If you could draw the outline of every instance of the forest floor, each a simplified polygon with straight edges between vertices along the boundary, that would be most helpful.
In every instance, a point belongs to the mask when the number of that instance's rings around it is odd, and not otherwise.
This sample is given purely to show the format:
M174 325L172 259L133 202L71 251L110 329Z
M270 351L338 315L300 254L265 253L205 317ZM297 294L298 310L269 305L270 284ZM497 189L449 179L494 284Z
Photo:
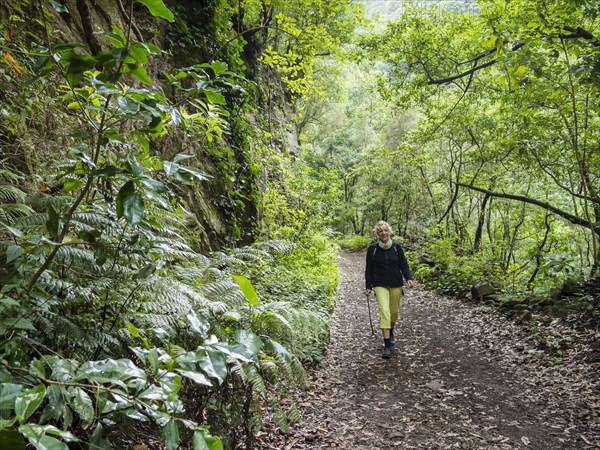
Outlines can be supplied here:
M577 449L600 448L600 365L590 361L591 346L600 334L596 331L573 332L554 323L545 325L520 324L501 315L490 307L433 294L419 287L407 289L402 301L401 316L395 330L397 341L391 359L383 359L376 303L371 295L370 304L376 336L371 333L367 305L364 294L364 254L342 253L339 266L342 274L331 332L331 339L322 365L309 370L308 388L295 398L303 420L285 433L274 431L262 433L256 437L256 447L264 449L499 449ZM561 358L549 351L557 340L567 346Z

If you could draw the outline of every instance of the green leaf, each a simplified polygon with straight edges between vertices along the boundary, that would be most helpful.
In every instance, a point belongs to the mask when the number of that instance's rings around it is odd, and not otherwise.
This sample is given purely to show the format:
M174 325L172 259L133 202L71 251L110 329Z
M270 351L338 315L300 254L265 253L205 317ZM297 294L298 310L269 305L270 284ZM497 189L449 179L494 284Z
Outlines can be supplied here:
M67 79L71 86L76 86L83 77L84 72L94 68L97 62L97 61L94 57L87 55L81 55L71 51L64 53L61 58L61 62L66 68Z
M202 385L212 387L212 384L208 378L203 374L198 372L180 369L177 369L177 372L183 376L190 379L196 383Z
M73 396L70 400L70 404L84 422L89 424L93 422L95 414L94 411L94 407L91 399L87 393L83 389L76 387L73 391Z
M22 433L37 450L68 450L68 447L65 443L45 434L47 430L52 430L60 432L56 427L48 426L43 427L36 424L26 424L19 427L19 432Z
M111 165L104 168L95 170L93 175L108 177L116 175L124 172L124 170L120 168L113 165Z
M212 177L199 169L195 167L189 166L180 166L178 167L178 171L179 173L184 172L186 172L197 178L201 180L207 180Z
M131 360L125 359L120 359L116 360L110 359L97 361L87 361L80 366L74 379L76 381L87 379L91 381L95 381L99 383L115 383L118 381L122 382L127 380L134 379L136 383L145 382L146 378L144 371L136 366Z
M133 279L136 280L141 280L146 279L152 275L156 270L156 265L154 264L148 264L143 268L136 273L134 274Z
M142 66L135 64L129 63L125 65L125 72L129 72L133 74L139 81L150 86L153 84L152 81L147 72Z
M0 323L8 328L11 328L19 330L28 330L33 331L37 330L37 329L30 320L24 317L17 317L19 318L14 318L0 319Z
M8 411L14 408L16 398L20 395L23 390L23 385L19 384L6 383L2 383L0 386L0 411Z
M144 4L149 10L152 15L156 17L162 17L170 22L174 22L174 16L172 12L166 7L162 0L136 0L140 3Z
M35 63L33 67L34 73L38 74L39 75L43 75L48 72L52 68L53 64L53 60L51 57L47 56L43 56L39 58L38 58Z
M59 216L55 209L52 205L49 205L47 213L48 215L45 225L48 232L50 236L51 240L55 241L57 239L58 233L59 220Z
M21 393L15 401L15 412L17 417L20 422L24 422L35 412L42 402L46 394L46 388L44 384L40 384Z
M127 327L132 337L137 338L141 337L140 336L140 333L138 328L130 322L128 321L127 323Z
M213 346L218 349L231 358L247 363L251 364L256 362L256 354L252 353L248 348L243 345L239 343L231 344L226 344L220 343Z
M236 341L241 344L253 353L255 354L259 352L263 345L263 341L255 334L249 331L241 329L242 330L236 330L235 337Z
M252 284L247 278L243 276L233 275L232 277L236 280L239 285L241 290L247 299L250 305L255 305L259 303L256 293Z
M16 430L8 429L0 430L0 449L20 450L25 449L25 442L22 435Z
M211 67L214 72L217 76L222 74L227 71L228 67L227 64L221 61L215 61L211 63Z
M138 178L142 176L144 171L144 170L143 166L139 163L133 152L129 152L126 157L126 162L131 174Z
M187 315L188 320L190 324L190 328L201 337L206 337L207 332L210 328L210 324L208 320L202 316L198 316L196 312L192 310Z
M90 442L89 450L111 450L111 446L108 439L109 433L103 428L101 424L98 424L95 429L92 435Z
M168 188L162 182L158 181L146 176L142 176L139 181L145 186L154 192L158 193L159 194L163 194L168 192Z
M112 27L112 33L109 33L109 37L112 43L117 47L121 47L125 46L127 42L127 38L126 37L122 30L118 27L114 25Z
M58 385L54 384L49 386L47 390L46 398L48 402L47 408L44 412L56 420L60 419L63 413L65 406L65 400L66 390Z
M192 450L222 450L223 446L220 439L217 437L209 436L207 430L195 430L192 441Z
M179 443L179 430L177 424L172 418L162 430L163 439L165 443L167 450L177 450Z
M129 48L129 52L131 55L138 63L143 64L147 63L150 52L147 46L141 43L137 42Z
M39 439L35 441L29 438L30 443L38 450L69 450L67 445L53 437L44 435L39 438Z
M126 97L119 97L117 101L119 107L124 113L129 114L137 114L140 110L140 103L132 98Z
M69 14L69 11L66 6L62 4L55 0L49 0L49 2L55 11L59 13L64 13Z
M16 237L20 237L19 238L24 236L24 233L20 230L16 228L8 226L8 225L1 223L0 224L1 225L2 225L12 234Z
M6 254L6 263L8 264L17 259L25 253L24 249L20 246L12 244L7 247Z
M207 98L210 102L214 104L225 105L226 101L222 93L215 91L205 90L204 92Z
M119 218L123 217L131 225L136 225L140 223L143 218L144 210L144 202L142 197L136 190L133 182L129 181L120 189L116 199L116 207L117 217Z
M224 380L227 375L226 359L223 352L207 348L208 349L200 350L206 352L206 357L201 359L199 362L199 364L203 371L210 376L216 378L221 384Z
M129 54L128 49L125 47L119 47L121 48L117 48L112 51L112 55L115 59L117 61L124 61L128 58Z

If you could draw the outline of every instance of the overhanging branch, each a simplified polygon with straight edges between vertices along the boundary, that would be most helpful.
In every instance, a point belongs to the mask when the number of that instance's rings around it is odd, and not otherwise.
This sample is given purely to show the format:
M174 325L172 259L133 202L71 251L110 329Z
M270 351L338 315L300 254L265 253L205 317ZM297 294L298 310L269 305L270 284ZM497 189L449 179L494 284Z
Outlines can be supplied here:
M444 84L454 81L473 74L478 71L482 69L493 65L497 62L497 58L493 58L493 59L485 63L480 64L476 65L472 68L466 71L456 75L441 79L430 79L429 84L437 85ZM515 51L519 49L525 45L525 43L521 43L514 46L510 51ZM480 58L486 55L482 55ZM475 58L476 60L479 58Z
M496 192L469 184L456 182L457 186L468 188L468 189L483 193L493 197L504 198L538 206L559 216L576 225L582 226L600 234L600 227L583 218L574 215L568 212L554 206L549 203L538 200L528 197L520 195L504 193L505 192Z

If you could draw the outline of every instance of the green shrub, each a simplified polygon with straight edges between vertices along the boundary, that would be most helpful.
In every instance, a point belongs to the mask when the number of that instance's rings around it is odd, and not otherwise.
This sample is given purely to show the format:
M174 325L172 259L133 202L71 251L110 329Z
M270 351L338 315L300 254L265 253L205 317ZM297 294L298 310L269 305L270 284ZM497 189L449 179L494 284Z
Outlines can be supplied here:
M344 236L336 240L341 249L347 251L356 252L365 250L369 246L372 241L373 243L373 238L371 237L360 235L352 235L350 236Z

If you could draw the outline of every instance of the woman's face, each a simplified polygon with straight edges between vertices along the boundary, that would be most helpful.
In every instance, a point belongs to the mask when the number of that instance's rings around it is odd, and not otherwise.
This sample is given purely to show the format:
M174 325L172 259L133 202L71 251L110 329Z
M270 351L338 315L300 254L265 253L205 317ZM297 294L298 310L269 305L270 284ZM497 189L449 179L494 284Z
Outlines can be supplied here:
M378 238L383 242L387 242L390 236L390 231L388 227L384 225L383 226L382 225L377 233Z

